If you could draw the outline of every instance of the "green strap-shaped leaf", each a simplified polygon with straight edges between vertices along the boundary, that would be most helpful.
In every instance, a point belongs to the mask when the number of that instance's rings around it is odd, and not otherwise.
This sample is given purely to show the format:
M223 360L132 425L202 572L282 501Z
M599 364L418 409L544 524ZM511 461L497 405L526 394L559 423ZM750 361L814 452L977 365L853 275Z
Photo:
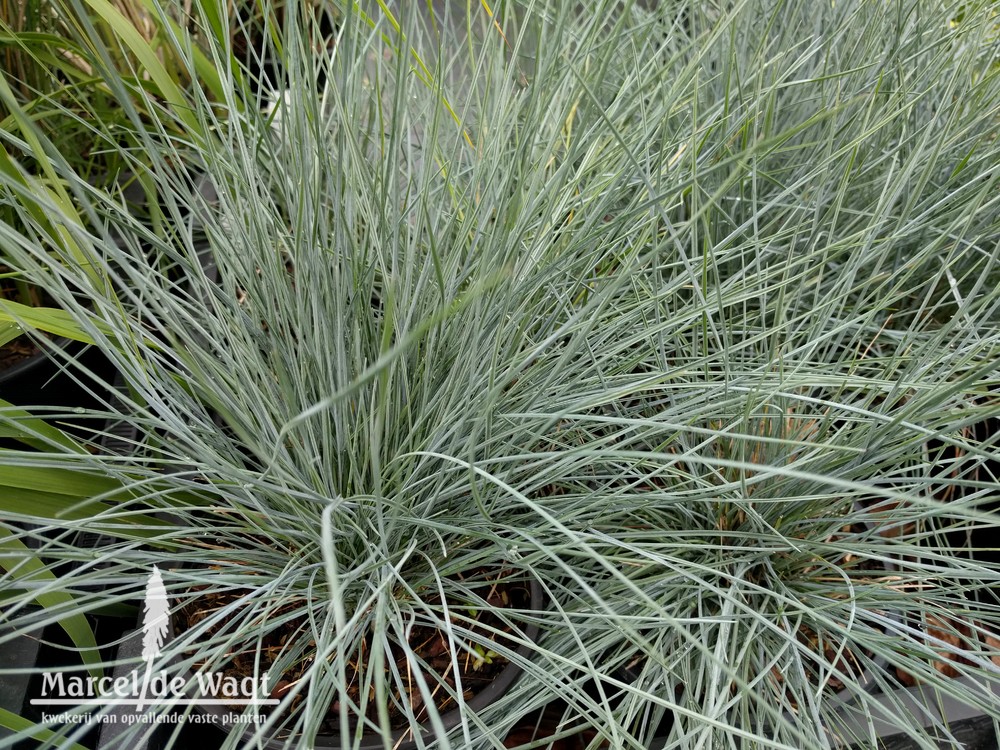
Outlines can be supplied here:
M5 421L0 423L0 437L13 439L39 450L51 450L53 445L59 446L72 453L86 453L85 448L63 431L39 418L33 416L27 411L19 408L0 398L0 418Z
M164 526L164 522L149 515L119 511L115 503L89 499L107 493L115 493L124 500L139 497L139 493L128 489L114 479L67 469L44 468L16 465L4 465L0 463L0 512L56 520L82 520L101 515L103 528L111 535L133 538L147 538L155 535L154 527ZM0 461L6 451L0 451ZM112 522L117 528L110 529Z
M23 174L16 166L4 147L0 146L0 170L12 180L36 195L45 197L57 207L70 225L81 226L82 222L74 204L57 174L52 159L54 150L16 100L5 78L0 75L0 100L10 113L31 150L47 180L48 185L37 179ZM30 201L24 204L39 223L50 235L54 241L65 247L75 262L85 269L89 277L100 288L100 276L91 265L88 253L84 251L63 223L51 221L36 202Z
M40 740L47 740L56 736L53 731L0 707L0 725L20 735ZM84 747L75 743L68 743L60 738L59 745L64 750L88 750Z
M0 323L11 323L16 325L27 326L44 332L89 344L95 344L94 340L68 312L57 308L35 307L0 298Z
M0 528L0 566L6 570L11 578L22 584L42 584L55 583L57 579L53 573L47 569L34 552L8 530ZM85 615L80 611L71 612L59 619L59 624L79 651L82 661L89 666L89 671L96 676L102 675L103 671L100 666L101 658L94 633ZM66 608L73 610L75 601L73 596L66 592L49 590L36 593L33 599L42 607L48 609Z
M84 0L115 33L136 57L173 111L192 135L202 131L182 91L158 58L153 48L142 36L128 19L107 0Z
M96 344L93 338L70 312L61 309L46 307L36 307L0 298L0 324L9 323L25 326L57 336L88 344ZM105 335L112 336L113 332L106 324L98 320L93 320L93 325Z
M156 537L160 528L170 528L164 521L142 512L144 500L156 494L159 487L139 479L134 485L126 484L112 477L66 468L25 466L4 461L5 454L21 453L0 448L0 513L55 520L80 520L100 517L102 530L111 535L123 538L148 539ZM169 502L175 506L201 507L210 502L204 495L174 490L169 493ZM123 507L123 503L135 501L134 506ZM108 500L93 500L102 495Z
M0 346L3 346L23 334L23 329L18 325L12 322L4 321L0 323Z
M0 465L0 486L25 488L53 494L83 499L121 490L123 485L111 478L77 471L25 466Z
M190 49L191 59L194 65L197 80L205 87L216 101L226 101L226 86L218 69L197 45L192 45ZM229 33L225 25L217 2L200 2L199 5L208 28L221 48L225 45ZM173 38L182 39L183 33L177 22L161 13L157 3L152 0L143 0L144 7L161 22L167 23ZM166 44L173 44L171 39ZM159 33L161 38L166 35ZM241 104L237 98L237 104Z
M27 737L32 737L38 740L47 740L55 737L55 732L9 711L4 708L0 708L0 726L4 727ZM70 742L60 739L59 746L65 750L88 750L83 745L79 745L74 742Z

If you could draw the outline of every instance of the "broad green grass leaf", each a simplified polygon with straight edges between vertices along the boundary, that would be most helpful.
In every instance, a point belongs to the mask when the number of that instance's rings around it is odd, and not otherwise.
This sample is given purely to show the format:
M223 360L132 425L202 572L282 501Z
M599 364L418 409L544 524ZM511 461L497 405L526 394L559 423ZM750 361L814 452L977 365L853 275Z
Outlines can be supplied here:
M79 651L81 660L89 666L91 674L98 676L103 675L103 669L99 666L101 659L93 629L84 614L72 612L74 597L60 590L35 593L34 600L45 609L70 609L70 614L60 618L59 623ZM46 568L36 555L7 529L0 529L0 564L18 584L40 584L56 583L56 576Z
M52 155L51 144L43 143L44 137L31 121L15 98L5 78L0 75L0 99L16 122L20 131L46 178L47 184L38 179L22 173L14 164L5 147L0 144L0 170L17 183L43 197L57 206L65 219L72 225L81 226L81 220L74 204L57 174ZM87 255L63 223L51 221L33 200L25 206L38 220L56 242L67 248L69 254L86 273L92 282L99 283L99 276L93 268Z
M7 321L0 323L0 347L12 341L23 334L23 328L19 325L11 321Z
M151 45L142 37L132 23L116 7L106 0L84 0L97 14L113 30L136 57L157 87L177 118L186 126L193 137L202 131L183 92L160 61Z
M39 418L33 416L28 412L15 406L0 398L0 407L5 423L0 424L0 436L14 439L40 450L50 449L54 445L59 446L73 453L85 453L85 448L63 431Z
M115 479L81 471L4 464L0 463L0 509L7 513L33 516L55 520L78 520L99 517L113 518L121 534L138 538L145 538L155 535L150 529L166 526L163 521L140 512L141 506L132 505L127 512L120 509L119 503L139 497L139 490L125 487ZM171 496L178 502L189 504L200 503L198 499L184 493L176 493ZM108 495L116 498L118 502L91 500L100 495ZM8 450L0 448L0 461Z
M2 708L0 708L0 725L16 733L20 736L33 738L42 741L55 737L55 733L51 730ZM63 750L88 750L85 746L75 743L67 743L61 739L59 747Z
M89 344L95 344L94 339L71 313L57 308L35 307L0 298L0 323L23 325L57 336ZM110 333L111 329L99 321L95 321L94 325L103 332Z

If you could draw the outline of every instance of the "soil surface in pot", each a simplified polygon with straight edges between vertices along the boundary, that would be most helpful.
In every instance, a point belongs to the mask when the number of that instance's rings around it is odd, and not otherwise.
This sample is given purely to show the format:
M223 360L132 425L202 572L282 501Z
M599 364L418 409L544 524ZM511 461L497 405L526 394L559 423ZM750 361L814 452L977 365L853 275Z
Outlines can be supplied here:
M433 692L438 713L444 713L455 708L456 663L465 701L469 700L496 679L510 662L489 646L501 642L506 649L514 650L517 643L496 633L510 633L512 628L493 612L477 608L468 602L446 599L448 611L458 613L456 625L472 634L461 637L466 646L454 653L446 632L429 625L415 625L408 632L407 646L420 660L423 679ZM389 718L393 730L410 726L404 706L408 706L419 721L428 717L414 672L414 666L398 643L392 643L384 669L384 682L390 687ZM241 680L269 670L288 642L309 630L305 617L295 617L264 634L260 641L259 663L256 634L246 651L234 654L230 662L215 670ZM511 572L480 569L456 578L469 590L494 608L530 609L532 591L526 582L511 579ZM220 609L238 605L247 592L206 593L192 599L175 614L175 632L179 633L193 627ZM361 687L362 677L369 669L372 640L370 634L364 640L357 659L347 665L348 696L353 704L362 705ZM305 673L309 664L304 663L281 675L273 684L271 698L281 698ZM338 734L340 725L339 703L335 701L327 710L323 733ZM365 700L367 718L375 723L379 722L374 693L370 693ZM289 605L283 610L269 611L269 620L274 621L291 612L295 605ZM208 630L204 638L211 638L225 628L225 623L219 623ZM292 704L292 711L306 698L300 694ZM393 671L402 676L402 688L393 677Z
M949 646L936 649L939 658L931 662L935 670L946 677L954 679L963 675L957 667L969 667L977 665L971 658L964 656L963 652L980 657L986 655L996 666L1000 667L1000 637L986 629L982 623L974 623L960 616L946 618L929 615L921 622L922 629L935 643L941 642ZM910 672L897 666L894 672L903 686L908 687L920 684L921 680Z
M38 354L40 350L30 341L23 337L19 337L0 347L0 373Z
M22 335L0 346L0 373L38 354L41 350L26 336ZM37 306L47 303L47 295L35 287L28 287L29 300L22 299L22 291L14 279L10 277L11 271L9 267L0 264L0 298Z
M814 685L823 685L823 691L828 694L838 693L848 688L847 684L837 675L842 674L865 683L865 669L853 643L844 641L838 634L829 632L821 634L807 624L800 624L795 635L798 642L817 655L817 661L807 661L804 666L807 678ZM882 562L858 557L849 552L824 561L813 568L808 568L799 574L803 578L815 582L821 581L827 576L831 576L831 582L836 582L840 575L827 572L831 563L837 571L846 572L856 584L883 578L889 572ZM843 527L844 536L850 536L863 533L865 529L861 523ZM775 666L770 677L779 685L785 684L785 675ZM785 693L790 705L798 707L792 693ZM870 660L873 655L869 650L863 650L865 661ZM828 665L832 665L834 672L829 671ZM835 535L829 541L836 541Z

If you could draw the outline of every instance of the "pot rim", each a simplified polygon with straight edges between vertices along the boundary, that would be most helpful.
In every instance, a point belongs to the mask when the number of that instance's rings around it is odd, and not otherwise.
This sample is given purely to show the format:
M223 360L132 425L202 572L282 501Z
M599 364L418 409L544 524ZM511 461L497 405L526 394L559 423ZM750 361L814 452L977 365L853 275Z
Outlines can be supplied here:
M438 716L446 732L460 724L464 713L468 710L477 712L498 700L509 691L523 671L522 666L511 660L494 679L465 702L463 706L454 708ZM226 720L239 712L237 708L211 704L194 706L196 711L211 715L217 719L212 725L223 731L230 731L234 723ZM284 748L293 735L287 734L254 739L253 724L248 724L242 735L243 741L257 743L266 748ZM413 750L418 746L411 727L391 731L388 739L394 750ZM513 653L527 659L532 651L532 644L537 643L540 630L538 623L528 622L523 629L526 640L515 649ZM540 582L533 575L528 579L531 593L528 610L541 613L544 603L544 590ZM343 747L341 734L317 734L310 746L319 750L330 750ZM383 735L373 732L367 732L361 736L360 750L381 750L384 746ZM422 735L426 742L434 738L433 729L429 723L421 723ZM171 617L171 636L173 636L173 618Z

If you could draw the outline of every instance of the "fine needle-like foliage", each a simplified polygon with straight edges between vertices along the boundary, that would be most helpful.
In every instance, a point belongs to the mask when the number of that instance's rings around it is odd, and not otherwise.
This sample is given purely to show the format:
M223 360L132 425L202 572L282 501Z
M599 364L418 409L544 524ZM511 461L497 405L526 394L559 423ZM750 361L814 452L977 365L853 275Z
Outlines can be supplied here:
M0 302L1 320L86 341L112 360L123 385L97 410L65 414L33 404L0 407L3 435L21 442L0 452L6 638L139 598L155 564L176 613L200 599L213 604L203 621L164 644L151 670L223 669L236 655L285 676L266 722L230 726L224 747L254 747L267 736L300 748L331 732L348 749L372 732L390 749L395 715L421 747L499 748L521 719L557 699L564 712L535 747L572 734L590 748L786 748L874 747L886 722L924 748L962 747L934 706L957 699L1000 721L1000 566L996 546L1000 407L1000 83L997 3L753 0L718 2L335 3L322 22L311 2L257 6L272 77L288 89L267 99L218 29L239 26L225 3L148 4L171 57L130 52L137 67L126 81L111 55L92 69L120 99L127 136L103 139L160 201L149 219L134 215L116 191L93 186L10 94L13 128L1 136L0 198L15 220L0 226L4 265L47 291L58 309L38 311ZM447 678L470 660L506 659L524 669L511 691L477 712ZM541 609L499 600L468 581L480 577L544 589ZM450 667L435 674L409 635L420 626L439 630ZM65 747L85 727L24 728L43 747ZM921 684L926 710L883 698L904 684ZM69 347L41 341L73 378L85 375ZM115 452L101 438L116 420L133 428ZM437 695L450 694L461 718L442 722ZM71 544L81 529L105 535L96 549ZM207 58L218 76L209 88L195 74ZM51 429L71 417L84 438ZM74 26L97 49L110 40ZM153 730L138 723L122 747ZM91 657L78 670L112 668Z

